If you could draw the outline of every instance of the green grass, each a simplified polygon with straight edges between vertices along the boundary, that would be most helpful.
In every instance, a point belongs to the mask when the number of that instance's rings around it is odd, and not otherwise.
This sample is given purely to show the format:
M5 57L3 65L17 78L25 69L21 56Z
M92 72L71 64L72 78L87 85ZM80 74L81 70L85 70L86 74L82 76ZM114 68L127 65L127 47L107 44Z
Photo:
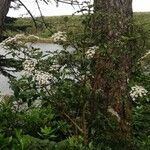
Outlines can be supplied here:
M38 27L37 31L36 29L33 22L31 18L19 18L14 22L16 23L8 24L7 23L7 27L6 34L11 36L16 34L19 33L31 34L38 35L38 36L46 38L52 35L52 33L59 31L66 31L70 30L74 32L79 31L82 27L82 20L81 16L57 16L53 17L45 17L45 22L48 28L46 28L44 24L42 22L41 18L36 18ZM134 13L134 17L137 23L143 25L145 30L150 30L150 13Z
M6 29L5 34L9 36L12 36L19 33L32 34L36 35L43 38L47 38L51 36L54 33L58 31L66 31L70 30L74 32L76 31L80 31L78 30L81 29L81 17L79 16L61 16L59 17L45 17L45 23L44 25L41 19L42 18L36 18L37 22L38 29L36 29L34 24L31 18L18 18L15 22L15 23L10 24L6 24ZM46 23L46 27L45 25Z

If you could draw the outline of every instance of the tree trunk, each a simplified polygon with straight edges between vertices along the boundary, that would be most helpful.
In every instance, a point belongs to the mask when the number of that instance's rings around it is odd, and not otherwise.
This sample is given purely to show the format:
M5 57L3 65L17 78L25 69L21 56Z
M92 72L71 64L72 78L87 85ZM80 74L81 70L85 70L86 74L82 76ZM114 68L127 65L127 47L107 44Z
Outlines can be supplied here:
M117 138L125 141L130 138L131 132L130 126L131 120L131 105L127 90L128 84L127 82L130 77L131 63L130 52L132 52L132 44L129 40L124 40L132 31L132 26L131 24L133 12L132 11L132 0L94 0L94 16L92 21L93 25L92 24L93 35L95 39L95 43L104 49L101 53L101 50L95 57L95 65L96 63L94 79L92 83L93 90L96 94L97 89L98 90L102 91L102 96L98 104L103 103L104 107L102 111L115 117L118 123L119 130L114 132Z
M11 0L0 0L0 38L2 33L4 20L8 12L10 6Z

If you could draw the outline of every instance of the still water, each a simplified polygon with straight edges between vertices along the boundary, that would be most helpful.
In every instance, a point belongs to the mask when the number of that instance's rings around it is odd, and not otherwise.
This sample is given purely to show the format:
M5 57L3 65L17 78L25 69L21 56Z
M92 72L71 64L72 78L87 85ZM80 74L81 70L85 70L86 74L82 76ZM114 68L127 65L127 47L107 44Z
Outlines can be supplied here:
M38 48L39 48L46 53L46 52L50 51L52 52L57 50L60 51L64 48L60 45L55 44L43 43L36 43L32 44L33 47ZM9 83L9 79L0 74L0 91L1 91L0 95L9 95L13 93L10 87ZM0 54L4 54L6 53L4 49L3 50L2 46L0 46ZM15 73L15 75L13 72L13 76L14 75L17 77L21 74L19 73Z

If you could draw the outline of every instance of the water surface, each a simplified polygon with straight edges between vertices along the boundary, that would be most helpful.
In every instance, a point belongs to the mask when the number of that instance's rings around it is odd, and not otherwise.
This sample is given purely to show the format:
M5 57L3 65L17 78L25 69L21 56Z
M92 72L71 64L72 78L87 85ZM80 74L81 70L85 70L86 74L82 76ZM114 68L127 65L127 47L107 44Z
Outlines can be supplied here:
M53 52L57 50L60 51L63 49L63 46L57 44L41 43L35 43L31 44L28 44L34 47L35 48L39 48L45 53L49 51ZM0 89L1 93L0 94L3 95L9 95L13 94L13 92L10 88L9 80L6 76L5 78L1 73L0 76ZM6 54L6 49L5 51L1 45L0 46L0 52L1 50L0 54L2 55ZM11 73L15 76L18 77L20 74L21 73ZM13 56L9 55L7 56L11 58Z

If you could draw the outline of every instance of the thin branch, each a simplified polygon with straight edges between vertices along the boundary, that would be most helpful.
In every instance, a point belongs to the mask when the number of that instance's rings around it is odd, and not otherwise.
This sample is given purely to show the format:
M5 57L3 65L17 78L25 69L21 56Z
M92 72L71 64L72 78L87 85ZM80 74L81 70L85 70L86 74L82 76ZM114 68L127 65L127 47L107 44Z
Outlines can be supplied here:
M41 18L46 28L48 27L44 19L44 17L42 13L41 8L39 4L38 0L35 0L36 3L39 11L40 13ZM45 2L45 1L44 0L44 2Z
M23 7L24 7L31 17L33 21L36 28L37 30L38 27L36 21L34 17L30 11L26 6L21 0L18 0Z
M48 2L45 0L42 1L45 2L48 6Z
M73 125L83 134L84 134L84 131L75 123L77 122L73 122L75 121L70 118L72 117L69 117L65 112L63 113L62 113L66 118L70 120Z
M57 3L59 3L59 2L72 5L83 5L78 2L79 1L74 0L76 1L72 0L53 0Z

